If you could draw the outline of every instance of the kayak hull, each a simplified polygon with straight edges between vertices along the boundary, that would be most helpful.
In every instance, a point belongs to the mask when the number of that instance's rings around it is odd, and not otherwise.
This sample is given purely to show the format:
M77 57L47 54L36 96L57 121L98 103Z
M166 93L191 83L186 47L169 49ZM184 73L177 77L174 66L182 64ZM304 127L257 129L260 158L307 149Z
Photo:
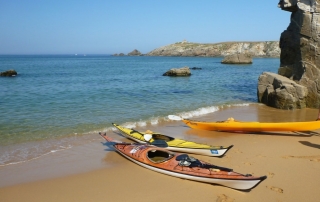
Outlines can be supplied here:
M152 139L148 142L152 143L153 140L164 140L168 145L166 149L177 152L190 153L208 156L220 157L224 155L227 151L233 147L233 145L227 146L229 147L219 146L213 146L205 144L198 143L175 138L158 133L154 133L150 132L152 133L147 133L152 135ZM141 143L148 143L144 138L145 132L141 132L118 125L113 123L113 126L117 128L124 136L136 142Z
M185 161L177 158L184 157L185 154L178 153L174 153L170 151L165 149L143 144L115 143L114 141L113 146L117 152L129 160L145 168L164 174L175 177L196 181L224 186L239 190L248 190L253 188L266 178L266 176L259 177L255 177L250 175L245 175L238 173L232 171L232 169L216 166L206 162L198 160L193 161L198 163L197 166L185 165L181 163ZM166 155L165 159L159 159L160 155L158 157L156 154ZM104 137L107 141L112 142L110 138L104 135L100 135ZM190 159L194 159L192 156Z

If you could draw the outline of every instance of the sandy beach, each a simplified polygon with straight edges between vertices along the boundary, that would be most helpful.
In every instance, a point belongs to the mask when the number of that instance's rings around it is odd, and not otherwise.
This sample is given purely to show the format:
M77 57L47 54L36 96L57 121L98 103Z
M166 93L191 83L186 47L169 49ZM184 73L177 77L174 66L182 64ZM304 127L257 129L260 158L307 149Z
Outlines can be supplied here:
M18 164L0 167L0 201L5 202L31 201L35 202L66 201L155 201L214 201L222 202L241 201L306 201L311 202L319 201L320 195L320 130L305 132L293 132L253 133L249 134L194 130L189 128L180 121L171 121L166 123L155 126L137 127L137 130L146 131L147 129L175 137L213 145L235 146L221 158L193 155L195 157L220 166L231 168L237 172L259 176L267 175L267 179L249 191L240 191L221 186L185 180L165 175L148 170L127 160L103 144L104 140L98 135L89 143L58 152L49 154L40 158ZM315 120L318 115L318 109L305 109L290 111L285 111L260 105L251 105L247 106L231 107L200 117L195 117L196 120L214 121L223 120L232 117L238 120L247 121L274 122L295 121L308 121ZM115 132L107 132L110 137L124 141L130 141L120 136Z

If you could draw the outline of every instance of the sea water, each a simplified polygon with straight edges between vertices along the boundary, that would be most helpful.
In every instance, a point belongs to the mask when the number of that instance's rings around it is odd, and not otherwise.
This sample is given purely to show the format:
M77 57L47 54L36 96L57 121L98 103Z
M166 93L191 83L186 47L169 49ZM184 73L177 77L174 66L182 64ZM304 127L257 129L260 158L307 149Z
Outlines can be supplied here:
M106 55L12 55L7 56L3 55L0 58L0 72L13 69L19 74L15 77L0 77L0 166L19 163L45 155L52 152L69 148L88 137L87 134L111 130L111 123L115 123L130 127L141 126L149 124L156 125L162 122L168 121L167 116L173 114L189 118L213 112L224 106L244 105L257 103L257 87L259 75L265 71L276 73L280 63L279 58L253 58L253 64L247 65L234 65L220 64L223 58L193 57L170 57L124 56L118 57ZM188 77L173 77L161 76L168 70L174 68L180 68L186 66L199 69L191 69L192 76Z

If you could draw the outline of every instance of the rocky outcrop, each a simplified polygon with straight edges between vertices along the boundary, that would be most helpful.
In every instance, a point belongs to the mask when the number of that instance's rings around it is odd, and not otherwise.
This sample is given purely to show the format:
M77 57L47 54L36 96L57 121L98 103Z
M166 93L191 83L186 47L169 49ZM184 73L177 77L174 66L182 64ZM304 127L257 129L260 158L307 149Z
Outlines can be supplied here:
M14 70L6 70L8 71L0 72L0 76L4 76L9 77L16 76L17 74L18 73Z
M225 57L221 62L223 64L252 64L252 59L251 55L247 54L235 54L226 56Z
M128 56L142 56L143 54L139 51L136 49L135 49L129 53L128 52Z
M127 56L143 56L143 54L139 51L136 49L134 49L134 50L128 53ZM125 54L123 53L118 53L120 54L115 53L115 54L112 55L115 56L125 56Z
M307 87L305 102L306 104L296 105L296 108L302 108L306 107L313 108L320 108L320 51L319 47L320 43L320 0L281 0L278 5L283 10L292 12L289 27L281 34L280 41L280 46L281 50L280 59L280 66L278 72L278 74L288 78L296 85ZM281 97L274 97L272 102L278 102ZM274 91L280 90L279 86L273 86ZM287 103L288 106L284 106L281 108L289 108L290 103ZM258 92L260 95L262 92Z
M125 56L125 54L124 53L121 53L117 54L113 54L113 56Z
M288 109L305 108L307 100L308 90L307 88L303 86L298 84L292 80L286 77L273 73L268 72L264 72L263 74L259 76L258 85L258 101L264 103L269 106L281 109Z
M191 76L190 68L186 66L186 67L179 68L175 68L168 70L165 74L164 72L163 76Z
M196 56L201 57L211 57L224 56L236 54L240 53L243 54L248 54L254 57L280 57L280 50L278 41L256 42L230 42L211 44L192 43L185 41L179 42L158 48L146 54L148 56L188 56L192 57Z

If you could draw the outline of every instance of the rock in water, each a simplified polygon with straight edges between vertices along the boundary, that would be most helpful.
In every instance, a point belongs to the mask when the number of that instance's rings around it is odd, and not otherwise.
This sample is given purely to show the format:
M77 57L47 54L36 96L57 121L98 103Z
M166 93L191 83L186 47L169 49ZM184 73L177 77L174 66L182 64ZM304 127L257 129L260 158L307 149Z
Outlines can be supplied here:
M14 70L8 70L3 72L2 73L1 71L0 76L5 76L10 77L18 75L16 74L18 73Z
M221 62L223 64L252 64L252 57L250 55L246 54L232 54L234 55L229 55L224 58Z
M181 68L175 68L168 70L165 74L164 72L163 76L191 76L190 68L188 67L183 67Z

